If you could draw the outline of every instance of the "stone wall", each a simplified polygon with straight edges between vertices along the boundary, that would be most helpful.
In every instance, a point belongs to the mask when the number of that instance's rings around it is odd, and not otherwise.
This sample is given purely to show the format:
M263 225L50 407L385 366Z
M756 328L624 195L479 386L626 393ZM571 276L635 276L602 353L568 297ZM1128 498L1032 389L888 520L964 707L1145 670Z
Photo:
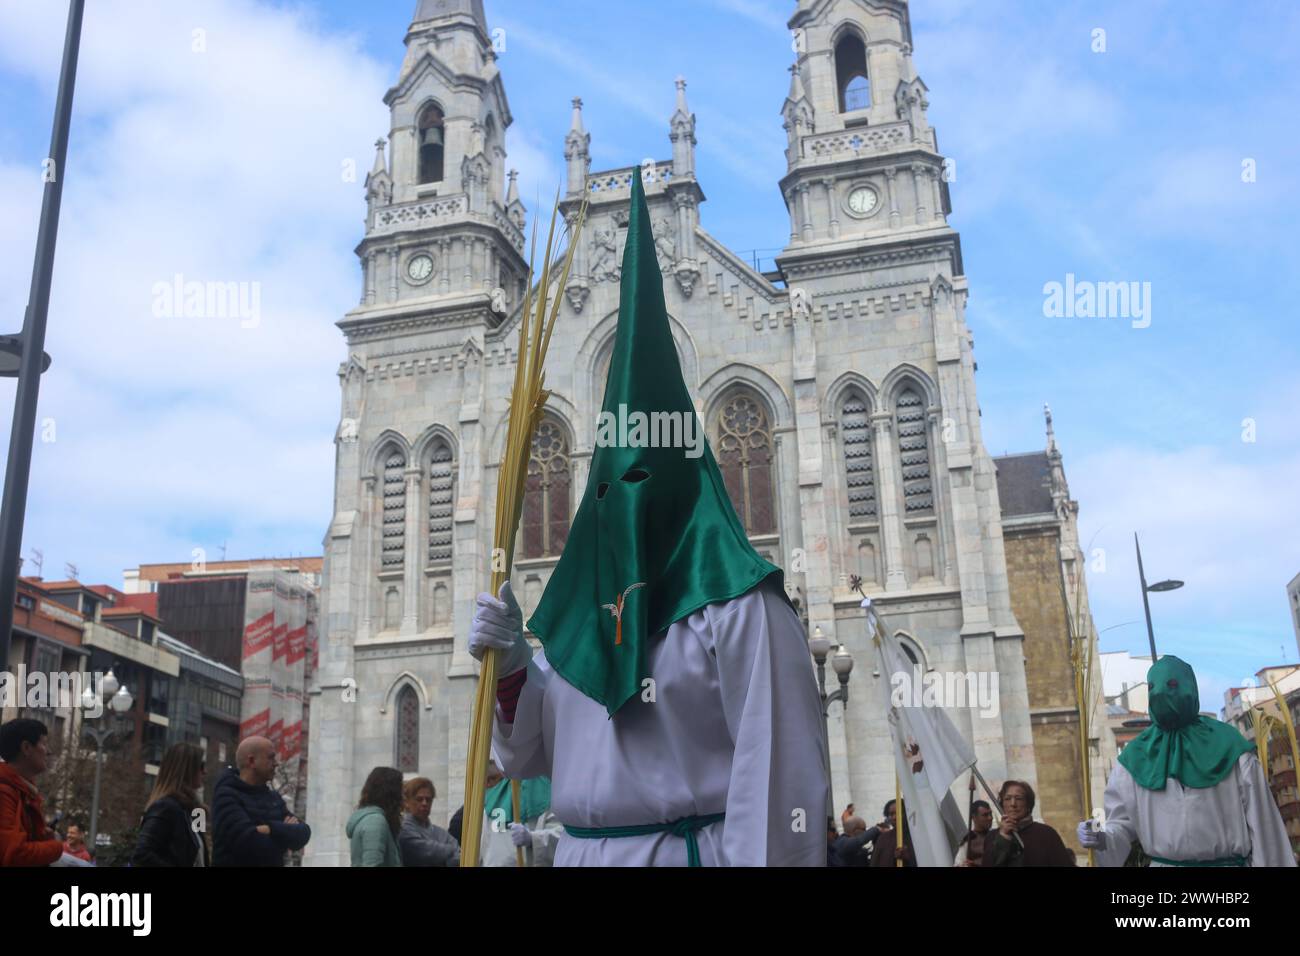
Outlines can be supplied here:
M1024 631L1025 667L1038 778L1036 818L1052 825L1071 846L1074 828L1083 815L1079 753L1079 727L1069 646L1068 613L1061 590L1060 537L1054 524L1013 531L1003 529L1013 612Z

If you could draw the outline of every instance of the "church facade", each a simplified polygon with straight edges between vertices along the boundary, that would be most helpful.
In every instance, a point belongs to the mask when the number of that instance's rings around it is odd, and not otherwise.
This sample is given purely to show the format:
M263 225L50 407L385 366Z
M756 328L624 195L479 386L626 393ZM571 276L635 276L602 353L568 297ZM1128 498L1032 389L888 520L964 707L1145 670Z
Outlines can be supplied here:
M927 90L914 68L906 0L799 0L789 24L799 41L782 115L788 139L782 191L790 216L789 240L771 272L757 271L710 235L700 214L705 195L695 173L696 124L680 78L667 131L672 153L642 169L670 319L684 375L739 516L759 551L779 566L808 623L856 659L846 706L831 705L829 727L834 800L872 817L896 789L884 707L891 685L879 675L853 583L859 579L922 672L995 675L994 699L950 709L989 781L1038 778L1024 634L1013 613L995 467L982 442L959 235L946 223L950 207L944 160L926 116ZM432 779L438 791L432 818L442 824L461 803L476 666L466 650L475 597L490 582L495 496L526 274L525 213L504 149L511 113L481 0L420 0L397 83L384 97L393 119L367 180L361 302L338 323L346 338L333 517L325 538L319 667L312 695L309 864L347 864L344 823L371 768L385 764ZM570 223L585 197L589 210L549 352L547 412L534 444L512 582L527 618L548 582L586 482L616 322L632 168L592 171L581 101L574 99L561 210Z

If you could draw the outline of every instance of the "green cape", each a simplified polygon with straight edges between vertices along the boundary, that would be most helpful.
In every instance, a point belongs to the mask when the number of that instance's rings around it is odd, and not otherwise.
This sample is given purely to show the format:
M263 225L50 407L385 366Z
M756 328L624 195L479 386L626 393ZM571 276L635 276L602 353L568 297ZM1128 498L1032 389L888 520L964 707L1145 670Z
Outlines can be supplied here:
M1148 670L1149 710L1153 723L1125 747L1118 759L1142 788L1155 791L1163 790L1169 777L1175 778L1185 787L1201 789L1215 786L1231 773L1239 757L1256 749L1235 728L1218 720L1199 715L1199 695L1195 675L1191 667L1177 657L1165 655Z
M707 604L736 598L780 570L756 554L733 508L685 384L667 318L662 283L639 166L632 176L630 219L623 261L618 325L588 480L563 552L527 628L541 640L550 666L576 689L604 706L611 717L642 688L648 673L648 644L652 637ZM637 428L638 412L645 416L646 427ZM608 426L626 421L626 429Z
M521 813L524 821L532 821L550 808L551 785L548 777L536 777L521 781ZM507 778L500 781L486 792L484 804L485 812L490 820L495 809L504 809L504 823L514 823L511 781Z

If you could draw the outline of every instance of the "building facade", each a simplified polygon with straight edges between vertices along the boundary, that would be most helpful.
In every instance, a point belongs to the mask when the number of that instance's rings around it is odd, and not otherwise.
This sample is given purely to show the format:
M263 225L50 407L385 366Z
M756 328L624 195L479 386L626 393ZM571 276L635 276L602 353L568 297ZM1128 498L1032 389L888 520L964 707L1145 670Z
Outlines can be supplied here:
M1103 807L1105 787L1118 755L1104 692L1101 659L1088 599L1085 555L1078 538L1078 503L1071 498L1062 456L1056 442L1050 409L1046 409L1047 442L1045 451L995 458L1013 613L1025 631L1024 652L1042 820L1066 835L1090 810ZM1090 807L1084 807L1084 759L1088 761ZM1086 680L1076 682L1076 669L1086 675Z
M90 650L82 645L84 619L60 601L36 579L20 577L17 583L13 627L8 659L3 669L8 678L0 695L0 723L20 717L41 720L49 730L51 750L57 752L80 733L81 719L77 686L51 676L87 673ZM33 701L26 693L32 685L27 676L43 674L47 681L44 695Z
M191 730L197 722L198 738L188 730L186 738L204 744L215 768L232 763L238 740L252 735L268 737L278 752L278 771L273 784L298 814L306 813L310 708L305 692L313 678L317 649L318 586L321 558L301 558L144 565L125 573L126 586L134 589L133 600L151 605L165 625L168 636L188 648L190 655L181 657L185 717Z
M996 701L950 711L990 780L1040 778L1024 635L1013 609L994 464L982 443L960 236L947 224L950 202L944 160L926 116L927 90L914 68L906 0L800 0L789 23L798 38L790 85L782 110L788 171L778 184L789 213L789 240L771 272L759 272L711 236L700 217L705 195L695 171L696 121L679 78L667 131L672 153L642 168L673 334L685 377L738 513L757 549L782 568L809 621L858 659L846 708L833 707L829 732L837 802L876 808L895 793L885 708L889 682L871 674L875 656L851 582L858 577L915 660L927 671L998 674ZM476 595L489 584L495 496L526 274L523 210L504 149L510 109L480 0L420 0L396 84L385 96L392 122L367 179L360 303L338 323L344 337L334 510L324 542L321 654L312 700L309 864L346 864L345 820L370 769L386 764L436 781L435 819L445 820L462 801L469 716L477 672L466 644ZM536 606L560 553L587 476L616 322L632 167L593 171L581 100L575 100L565 146L567 181L560 209L570 225L584 199L591 205L550 347L547 410L533 447L513 583L526 615ZM1048 694L1039 709L1064 712L1069 702Z
M1300 790L1297 786L1297 769L1289 731L1280 706L1286 707L1292 729L1300 727L1300 665L1279 665L1259 669L1247 686L1230 688L1225 692L1222 719L1232 724L1259 748L1262 736L1264 744L1260 755L1273 796L1286 827L1293 851L1300 851Z

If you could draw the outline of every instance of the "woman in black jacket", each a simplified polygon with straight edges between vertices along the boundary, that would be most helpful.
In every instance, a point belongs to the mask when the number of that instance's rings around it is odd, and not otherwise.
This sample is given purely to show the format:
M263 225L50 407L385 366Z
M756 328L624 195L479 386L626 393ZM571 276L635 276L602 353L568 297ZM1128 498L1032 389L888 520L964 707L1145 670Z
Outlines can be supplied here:
M210 859L206 836L208 810L200 801L204 776L204 756L200 748L192 744L179 743L172 746L165 755L140 825L138 838L131 860L131 866L171 866L175 867L210 866Z

